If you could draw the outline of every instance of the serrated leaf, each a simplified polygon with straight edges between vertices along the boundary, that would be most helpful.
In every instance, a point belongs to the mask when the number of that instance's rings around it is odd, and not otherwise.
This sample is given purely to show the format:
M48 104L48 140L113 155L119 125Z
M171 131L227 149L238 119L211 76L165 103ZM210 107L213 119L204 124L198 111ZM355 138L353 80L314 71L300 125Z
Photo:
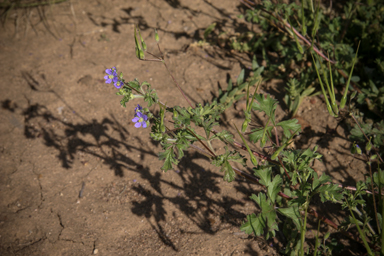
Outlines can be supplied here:
M328 175L322 174L319 178L316 172L313 172L313 176L312 189L313 191L317 189L318 187L327 182L330 182L331 180L331 179Z
M242 225L241 224L240 230L246 233L246 234L250 234L254 233L257 236L261 236L259 235L263 234L263 230L262 226L260 222L260 218L254 214L252 214L247 216L247 222Z
M264 167L260 166L257 168L253 168L254 172L255 177L256 176L260 179L259 182L267 188L268 196L272 202L273 203L275 203L276 197L281 188L280 184L281 184L283 180L280 176L281 175L276 175L271 182L272 172L272 168L268 166L269 167Z
M232 167L229 163L230 162L226 161L225 162L222 167L221 171L224 171L224 177L223 179L229 183L230 182L234 181L235 179L235 173Z
M260 184L265 186L267 187L270 183L271 182L272 168L269 166L261 166L260 164L260 166L253 168L254 172L254 175L259 178L259 180Z
M302 127L300 126L302 125L298 124L298 120L296 119L291 119L289 120L283 121L278 123L277 126L279 126L283 128L283 132L286 138L292 137L291 136L291 132L289 131L295 131Z
M161 160L165 159L163 166L161 169L166 172L167 171L171 169L172 169L172 164L173 164L177 165L179 162L175 157L174 151L172 146L168 148L163 152L160 152L159 155L159 159Z
M271 199L273 203L275 203L277 195L280 191L282 182L283 181L280 175L276 175L273 179L271 183L268 187L268 195L270 199Z
M334 184L327 184L329 185L325 185L318 187L315 191L315 193L319 193L320 195L321 200L323 203L327 201L329 201L336 202L341 200L343 196L342 191L341 193L341 188Z
M269 199L266 198L265 194L259 192L258 196L253 194L250 198L254 200L258 204L261 209L261 213L257 215L253 214L247 216L247 222L241 226L240 230L247 232L249 235L252 231L257 236L264 234L264 231L267 231L266 238L267 240L271 236L273 236L278 229L277 222L277 215L274 209L274 206Z
M252 107L253 110L256 110L265 112L268 117L274 118L274 113L276 109L278 101L272 98L271 98L269 94L266 97L262 94L257 94L255 97L255 98L257 102L253 102Z
M217 138L223 141L228 141L226 142L232 143L233 141L233 135L229 132L225 130L224 130L220 132L215 134L211 139L215 139Z
M130 81L128 82L129 86L132 86L130 87L134 88L138 90L140 89L140 84L138 80L136 79L132 81Z
M288 208L279 208L278 211L279 212L283 215L291 219L295 225L298 230L301 230L301 218L299 210L297 206L296 205Z
M264 128L259 128L252 130L252 132L249 136L249 140L254 143L257 143L263 136L264 132ZM273 128L272 126L268 126L266 131L269 135L271 132L271 131Z

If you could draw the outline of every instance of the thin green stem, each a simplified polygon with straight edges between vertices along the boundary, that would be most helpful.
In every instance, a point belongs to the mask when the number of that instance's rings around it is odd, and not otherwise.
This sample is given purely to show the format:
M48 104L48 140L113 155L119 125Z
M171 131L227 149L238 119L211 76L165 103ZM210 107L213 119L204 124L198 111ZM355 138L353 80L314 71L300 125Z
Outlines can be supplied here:
M348 207L351 215L354 221L359 233L360 237L363 241L365 247L367 251L368 255L372 255L373 256L373 254L369 246L367 241L366 240L365 234L364 234L359 226L359 225L348 202L346 203L348 203Z
M381 255L384 255L384 222L382 219L381 234ZM384 216L384 195L382 198L382 212L381 216Z
M307 195L307 199L305 203L306 206L305 207L304 219L301 229L301 254L299 255L304 256L304 246L306 230L307 217L308 211L307 212L308 208L309 200L308 202L308 197Z
M317 256L317 253L319 245L319 240L320 224L321 222L319 218L318 223L318 227L316 235L315 246L315 250L313 255L316 256Z
M214 154L216 154L216 153L212 145L210 140L208 139L207 138L207 143L209 147Z
M378 232L380 232L380 226L377 213L377 208L375 198L375 194L376 193L372 193L373 204L374 208L375 216L377 227ZM372 175L372 171L370 159L368 163L369 168L371 183L371 190L374 192L374 184Z

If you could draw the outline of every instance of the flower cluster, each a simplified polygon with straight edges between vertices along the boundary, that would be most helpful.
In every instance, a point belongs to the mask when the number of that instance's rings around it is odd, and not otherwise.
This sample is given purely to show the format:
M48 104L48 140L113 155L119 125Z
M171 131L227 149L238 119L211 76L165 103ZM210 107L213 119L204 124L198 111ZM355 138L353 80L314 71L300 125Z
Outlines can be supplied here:
M122 87L123 83L120 79L119 81L119 76L118 78L116 67L112 67L111 69L107 69L104 71L108 74L105 76L104 75L104 79L106 79L106 83L111 83L113 82L115 87L118 89L120 89Z
M141 106L140 105L136 105L138 106L135 109L135 117L131 121L135 123L135 127L138 128L140 128L142 126L144 128L146 128L148 124L147 125L148 116L142 113L141 111L143 110Z

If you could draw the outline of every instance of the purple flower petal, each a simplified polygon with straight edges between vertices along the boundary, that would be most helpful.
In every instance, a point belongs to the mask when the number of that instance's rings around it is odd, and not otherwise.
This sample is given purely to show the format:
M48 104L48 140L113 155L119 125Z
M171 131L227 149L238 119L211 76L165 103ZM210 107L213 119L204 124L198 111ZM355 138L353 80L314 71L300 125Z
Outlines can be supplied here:
M138 123L134 123L136 124L134 125L136 128L140 128L141 127L141 123L140 122L136 122Z
M143 128L147 128L147 126L146 122L142 122L141 125L142 123Z
M142 109L142 107L138 104L136 108L135 107L135 112L143 110Z
M133 122L137 123L139 121L139 117L135 117L132 119L132 123Z

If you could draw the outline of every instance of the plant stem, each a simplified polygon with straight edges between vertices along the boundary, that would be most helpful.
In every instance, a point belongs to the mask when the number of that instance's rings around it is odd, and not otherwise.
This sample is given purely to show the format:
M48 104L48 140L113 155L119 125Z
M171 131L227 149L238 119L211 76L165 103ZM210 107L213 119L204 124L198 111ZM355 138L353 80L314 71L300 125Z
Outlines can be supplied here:
M377 213L377 210L375 198L375 193L372 193L373 200L373 204L374 208L375 216L377 227L378 232L380 232L380 226ZM369 167L370 176L371 182L371 190L374 191L374 184L372 174L372 170L370 160L369 161L368 165Z
M382 219L381 234L381 255L384 255L384 222ZM381 216L384 216L384 195L382 198L382 212Z
M214 149L212 145L210 140L208 139L207 138L207 143L209 147L214 154L216 154Z
M364 234L359 226L359 225L353 213L353 211L352 211L350 206L348 202L348 207L351 215L354 221L359 233L360 237L363 241L365 247L367 251L368 255L372 255L373 256L372 252L366 240L365 234Z
M307 199L305 203L305 208L304 219L301 229L301 256L304 256L304 246L306 230L307 217L308 211L307 212L309 201L308 202L308 197L307 195Z
M320 223L321 223L319 219L318 223L318 227L316 235L315 246L315 250L313 255L316 256L317 256L317 253L319 245L319 239Z

